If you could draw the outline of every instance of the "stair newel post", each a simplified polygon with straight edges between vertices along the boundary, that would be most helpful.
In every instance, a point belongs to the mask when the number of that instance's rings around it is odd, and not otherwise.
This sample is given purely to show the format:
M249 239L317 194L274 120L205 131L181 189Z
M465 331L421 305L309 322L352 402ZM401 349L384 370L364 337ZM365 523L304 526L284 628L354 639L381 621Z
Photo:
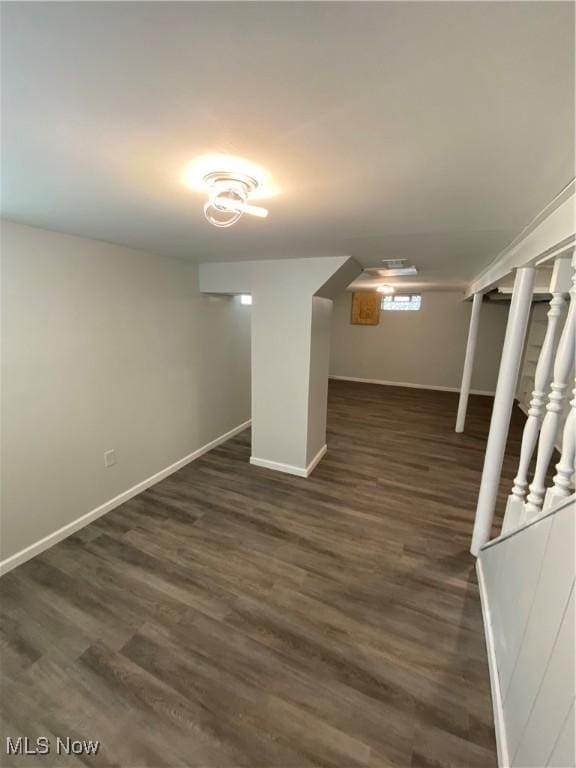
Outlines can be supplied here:
M535 472L524 509L522 522L532 518L540 512L545 494L545 484L547 471L552 457L562 412L562 408L569 381L568 377L574 364L576 336L576 272L572 273L572 286L570 290L570 305L558 347L554 367L554 372L545 415L540 432ZM572 258L572 267L576 269L576 257Z
M565 294L569 292L571 270L569 258L558 259L555 263L550 285L551 298L547 315L547 328L535 371L534 385L522 438L519 465L511 492L508 498L502 530L503 534L517 527L521 521L528 485L528 470L538 441L538 437L545 410L547 389L552 371L559 322L565 301Z
M517 269L516 273L499 371L478 499L470 552L477 557L481 547L490 539L509 427L531 305L535 274L535 267L522 267Z

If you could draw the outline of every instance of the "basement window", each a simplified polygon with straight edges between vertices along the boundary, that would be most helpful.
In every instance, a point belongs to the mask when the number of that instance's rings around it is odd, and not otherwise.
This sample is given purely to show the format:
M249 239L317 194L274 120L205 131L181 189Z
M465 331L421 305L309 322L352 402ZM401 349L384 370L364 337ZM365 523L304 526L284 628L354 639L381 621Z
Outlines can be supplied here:
M412 295L390 295L383 296L381 304L381 310L418 311L421 307L421 294L414 294Z
M240 303L243 305L252 305L252 295L248 294L246 294L240 296Z

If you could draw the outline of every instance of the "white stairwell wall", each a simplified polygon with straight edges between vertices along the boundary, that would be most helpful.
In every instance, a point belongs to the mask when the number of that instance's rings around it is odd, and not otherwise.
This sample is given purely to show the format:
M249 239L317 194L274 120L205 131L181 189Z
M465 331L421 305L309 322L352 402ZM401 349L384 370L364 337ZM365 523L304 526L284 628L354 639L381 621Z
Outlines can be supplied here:
M488 543L481 550L477 564L488 647L500 765L521 768L571 768L575 765L574 744L574 620L575 601L574 590L574 517L576 513L576 501L573 495L554 510L545 513L509 534Z

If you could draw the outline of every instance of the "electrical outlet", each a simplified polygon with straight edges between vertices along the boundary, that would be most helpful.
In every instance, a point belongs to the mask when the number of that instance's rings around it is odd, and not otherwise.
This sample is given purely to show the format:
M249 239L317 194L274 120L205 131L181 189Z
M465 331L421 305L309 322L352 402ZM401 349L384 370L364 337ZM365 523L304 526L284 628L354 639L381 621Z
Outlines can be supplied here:
M116 464L116 454L114 449L104 452L104 463L105 467L110 467Z

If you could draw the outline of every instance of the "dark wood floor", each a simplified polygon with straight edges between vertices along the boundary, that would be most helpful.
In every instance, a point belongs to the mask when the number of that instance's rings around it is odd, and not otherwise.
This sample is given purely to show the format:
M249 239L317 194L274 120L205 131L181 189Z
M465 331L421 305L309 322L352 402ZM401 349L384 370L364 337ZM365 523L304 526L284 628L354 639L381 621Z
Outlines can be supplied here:
M456 395L340 382L330 383L328 454L308 480L249 466L249 432L245 432L4 577L0 583L3 740L7 736L57 736L100 740L97 757L2 757L1 765L185 766L271 768L408 766L470 768L496 765L488 673L474 564L468 550L491 405L490 398L472 397L466 435L454 434ZM522 417L515 413L510 454L517 453ZM516 463L507 462L505 490L509 488Z

